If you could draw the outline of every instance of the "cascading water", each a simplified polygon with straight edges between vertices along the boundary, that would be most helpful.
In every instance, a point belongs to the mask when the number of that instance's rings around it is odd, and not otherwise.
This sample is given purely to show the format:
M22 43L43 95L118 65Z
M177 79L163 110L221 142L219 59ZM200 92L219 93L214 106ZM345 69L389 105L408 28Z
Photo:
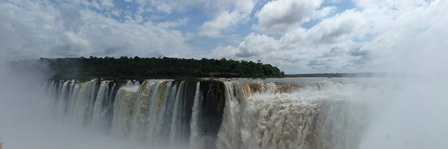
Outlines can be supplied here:
M224 149L231 148L235 149L242 148L258 149L273 148L327 149L344 149L357 148L366 123L366 111L362 110L362 105L343 96L333 96L327 93L323 94L325 86L332 86L339 84L331 81L296 84L280 83L269 83L249 81L212 81L208 80L196 81L155 80L135 81L125 81L93 80L85 82L71 81L52 81L48 82L49 91L54 97L53 105L56 115L60 115L64 118L84 126L90 127L119 138L124 138L147 144L154 148L215 148Z

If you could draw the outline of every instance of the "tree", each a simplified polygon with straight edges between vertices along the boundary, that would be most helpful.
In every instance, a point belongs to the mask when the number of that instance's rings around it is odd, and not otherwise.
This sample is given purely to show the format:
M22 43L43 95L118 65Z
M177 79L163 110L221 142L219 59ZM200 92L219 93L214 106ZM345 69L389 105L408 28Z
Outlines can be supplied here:
M268 64L257 63L250 61L242 61L228 60L224 58L219 60L213 59L207 59L203 58L199 60L192 59L170 58L166 57L154 58L141 58L136 56L132 58L124 57L125 56L117 58L106 57L102 58L96 57L82 58L64 58L52 59L42 58L38 61L45 62L53 71L53 75L52 79L90 79L97 78L120 79L139 79L162 78L202 77L210 77L211 74L219 74L219 76L234 77L282 77L284 73L279 70L278 68Z

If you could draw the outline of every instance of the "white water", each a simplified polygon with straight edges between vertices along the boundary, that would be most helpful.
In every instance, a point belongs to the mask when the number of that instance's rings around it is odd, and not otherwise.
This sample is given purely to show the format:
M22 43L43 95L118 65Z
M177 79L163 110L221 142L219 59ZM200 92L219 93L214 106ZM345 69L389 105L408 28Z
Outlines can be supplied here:
M366 119L367 114L361 110L362 104L348 100L346 96L337 95L325 90L331 90L331 88L324 87L323 84L318 85L317 89L308 89L301 91L292 93L280 94L276 93L280 89L275 84L269 83L262 86L261 92L256 92L250 91L250 88L237 82L232 83L226 82L226 105L224 113L224 119L219 133L218 148L248 148L252 149L283 148L319 149L324 148L341 149L356 148L360 140L359 136L362 135L363 128L366 124ZM358 112L359 116L350 112Z
M109 81L101 81L97 96L95 102L93 112L92 120L91 124L94 128L99 130L100 131L104 132L107 126L105 122L106 122L106 115L107 109L108 107L102 104L107 100L107 99L109 91ZM65 94L67 92L62 92L62 94ZM65 82L64 85L66 84Z
M192 109L192 118L190 126L191 128L191 133L189 145L189 148L200 148L199 144L204 144L205 138L202 138L199 133L200 126L199 125L200 113L202 113L202 108L201 106L203 98L202 97L200 94L200 82L198 82L196 86L196 90L194 99L194 103Z
M208 91L200 91L201 82L194 83L193 94L188 94L188 82L174 82L170 80L147 80L140 84L134 81L129 81L117 89L113 104L112 110L106 110L112 97L113 88L110 81L92 81L76 83L72 81L60 82L50 82L49 90L59 97L69 97L66 107L72 112L70 120L78 121L79 125L100 130L117 138L131 140L158 148L206 148L213 144L218 148L249 148L253 149L276 148L300 148L304 149L323 148L356 148L366 124L366 112L360 109L363 105L359 102L351 101L348 94L338 93L345 86L336 80L309 81L299 82L299 84L288 84L258 81L254 83L235 81L223 81L223 95L225 102L221 126L216 136L206 136L202 131L204 117L202 108L203 98ZM75 88L70 92L65 92L66 88ZM58 99L58 104L65 99ZM109 122L111 128L107 129ZM192 102L190 106L187 102Z

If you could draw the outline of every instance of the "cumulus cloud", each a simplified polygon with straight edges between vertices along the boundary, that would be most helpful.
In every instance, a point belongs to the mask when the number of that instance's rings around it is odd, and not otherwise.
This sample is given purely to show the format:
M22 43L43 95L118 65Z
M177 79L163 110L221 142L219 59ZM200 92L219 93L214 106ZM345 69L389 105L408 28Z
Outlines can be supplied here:
M185 18L175 21L159 22L158 25L159 26L163 28L173 28L182 26L186 25L189 21L189 19L188 18Z
M361 71L389 63L398 57L405 55L411 47L426 46L443 47L442 43L448 43L445 30L447 16L443 8L448 7L444 0L411 0L401 1L379 0L361 0L353 1L353 8L342 10L338 8L345 3L339 0L326 1L322 0L274 0L270 1L248 0L228 0L224 1L204 0L183 1L179 0L131 0L119 5L116 1L78 0L59 2L45 1L5 0L0 2L0 50L2 59L10 59L36 57L95 56L167 56L194 57L198 55L219 58L223 57L244 60L251 60L274 64L289 73L302 72L332 72ZM204 49L195 49L192 43L200 43ZM191 16L190 9L201 16ZM207 43L197 42L206 40ZM195 12L198 8L202 12ZM210 51L204 47L214 49Z
M245 21L249 18L252 11L255 5L255 1L253 0L233 0L228 4L227 4L229 8L226 8L225 4L217 7L224 7L224 10L218 12L215 17L211 20L206 22L201 26L201 30L200 34L211 37L216 37L221 35L221 33L229 30L239 24Z
M258 57L264 54L268 54L272 49L277 49L278 41L277 41L271 37L265 35L259 34L255 34L253 33L246 37L238 46L238 48L235 48L231 46L223 47L219 49L221 50L214 50L212 54L215 57L230 57L234 56L244 58ZM221 52L221 51L225 51L226 52Z
M147 11L158 11L170 14L170 13L177 12L182 12L187 10L198 5L203 5L209 3L208 0L191 0L187 1L183 0L136 0L136 1L139 6L139 7L143 8Z
M118 56L125 55L132 56L136 55L141 56L187 56L194 53L191 47L185 42L188 40L181 32L162 28L150 22L142 23L137 23L137 21L129 21L121 22L74 3L56 4L37 1L7 1L0 3L0 17L2 20L0 23L0 51L12 58L54 57L75 56Z
M224 12L221 13L221 14L211 21L206 22L202 25L201 30L201 34L208 36L215 37L220 35L222 31L228 29L228 27L237 23L238 21L238 19L233 19L239 17L239 14L226 11Z
M312 41L312 43L317 45L322 44L337 44L349 40L353 40L357 38L357 37L361 38L362 36L366 34L366 29L368 29L368 24L366 19L361 15L359 11L349 10L344 12L323 20L318 24L309 29L304 31L307 39L308 40ZM287 32L286 37L293 38L298 34L289 34Z
M244 59L259 60L279 66L288 72L293 72L304 71L308 72L317 71L338 71L350 69L356 69L360 68L352 65L363 63L362 60L368 61L370 52L359 49L362 45L361 41L357 42L355 37L363 37L364 32L356 32L364 29L364 20L356 11L347 11L343 13L327 19L323 20L312 28L308 29L302 28L297 28L286 33L278 39L276 39L265 34L256 35L252 34L248 36L236 47L229 46L224 48L216 48L213 52L213 57L227 57L239 59Z
M104 8L105 8L109 9L114 7L114 5L113 0L102 0L101 2L100 0L100 5Z
M271 1L264 5L257 15L259 23L257 29L262 32L269 33L283 33L292 28L296 28L299 24L307 21L314 17L318 16L318 10L323 0L275 0Z
M208 0L191 0L187 1L183 0L137 0L134 2L130 2L136 5L137 9L136 17L141 16L145 13L155 13L153 12L169 14L178 13L183 13L187 12L192 9L200 9L205 17L207 17L205 22L200 22L203 24L199 26L199 34L208 37L216 37L221 35L221 33L228 31L249 19L252 11L257 1L258 0L226 0L222 1ZM161 25L164 27L172 26L174 22L161 22L160 26Z
M282 28L289 31L280 35L280 37L274 38L267 34L248 35L239 45L233 46L224 46L213 49L213 57L225 57L239 59L259 60L279 66L287 72L295 73L312 72L325 72L368 71L375 67L382 66L403 55L407 52L411 52L404 43L415 43L426 46L426 43L409 39L424 35L428 38L422 41L439 41L447 36L440 27L446 19L446 15L440 9L446 6L446 2L438 1L413 0L409 3L396 1L383 1L379 2L371 0L361 0L356 3L357 7L322 19L315 25L310 28L295 27L291 29L286 25ZM288 21L282 21L281 17L277 17L277 20L270 24L287 24ZM260 21L258 26L269 26L269 21ZM440 43L428 42L433 44L433 46L441 46L442 40ZM272 3L280 1L273 1L265 5L273 5ZM421 18L431 18L423 22ZM274 16L291 16L286 14ZM430 29L435 32L428 33ZM300 19L295 18L297 23ZM263 9L270 8L265 6ZM262 14L260 10L259 17Z

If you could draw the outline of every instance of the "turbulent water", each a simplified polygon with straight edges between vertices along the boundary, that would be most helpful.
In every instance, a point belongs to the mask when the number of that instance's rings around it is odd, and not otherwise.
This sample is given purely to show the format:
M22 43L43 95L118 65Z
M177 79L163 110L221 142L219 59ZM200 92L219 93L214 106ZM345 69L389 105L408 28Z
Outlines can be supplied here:
M83 82L69 80L67 81L49 81L48 86L48 92L54 97L51 103L51 108L54 114L61 119L82 125L118 138L131 140L145 144L152 148L187 148L194 149L198 148L239 149L268 149L272 148L287 149L353 149L358 148L367 123L367 113L361 103L337 91L349 85L338 81L297 81L289 83L273 80L258 81L248 80L216 80L186 81L164 80L122 81L94 80Z

